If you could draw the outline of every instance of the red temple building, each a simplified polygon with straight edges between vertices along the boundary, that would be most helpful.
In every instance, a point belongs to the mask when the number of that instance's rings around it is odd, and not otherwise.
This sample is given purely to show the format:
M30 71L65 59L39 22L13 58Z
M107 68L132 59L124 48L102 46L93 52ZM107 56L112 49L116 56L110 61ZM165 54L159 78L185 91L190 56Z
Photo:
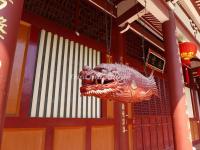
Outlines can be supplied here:
M0 150L7 150L187 150L200 149L200 18L200 0L194 0L0 0ZM149 100L132 103L122 103L111 99L104 100L94 97L81 96L80 90L81 82L79 78L79 73L86 64L92 68L102 63L115 63L126 64L148 77L154 69L154 76L158 90L158 96L154 96Z

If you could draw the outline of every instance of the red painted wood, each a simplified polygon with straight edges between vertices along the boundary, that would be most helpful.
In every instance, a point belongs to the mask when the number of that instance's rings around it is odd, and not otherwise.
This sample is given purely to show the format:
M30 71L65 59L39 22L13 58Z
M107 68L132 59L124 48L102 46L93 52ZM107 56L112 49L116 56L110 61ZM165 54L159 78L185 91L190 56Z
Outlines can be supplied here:
M135 5L123 14L117 18L117 24L119 25L125 22L129 19L135 15L138 15L136 14L144 9L143 5L142 5L139 3L138 3Z
M168 148L169 147L169 143L168 130L168 125L167 118L166 117L162 117L163 129L163 136L164 140L163 138L164 144L164 148Z
M54 128L52 127L48 127L50 128L46 128L45 139L45 150L53 150L54 135Z
M164 44L166 52L166 58L167 62L166 67L167 65L167 72L169 84L169 89L171 102L173 118L173 122L175 143L176 149L192 149L192 144L190 140L189 141L190 133L188 125L189 120L187 115L186 113L186 109L185 105L186 105L185 95L183 92L184 89L182 81L182 76L181 65L179 55L177 55L178 51L178 47L177 46L175 33L176 27L176 21L174 15L174 14L171 10L169 13L169 21L164 22L163 24L163 28Z
M28 118L29 116L31 100L32 97L33 83L35 71L36 60L37 56L37 50L39 33L40 32L39 29L32 27L31 30L30 39L28 47L26 63L25 67L25 71L23 84L22 91L21 101L20 112L20 118Z
M7 100L7 91L9 88L9 84L10 80L11 72L15 50L17 38L17 36L20 20L23 4L23 0L17 0L19 1L14 1L14 4L10 4L12 3L5 1L8 3L7 4L4 9L3 7L0 12L0 17L4 17L5 21L6 19L5 26L3 25L4 21L1 25L1 29L4 30L8 34L4 34L4 40L0 39L1 40L0 45L0 56L1 62L0 75L0 147L1 145L1 141L4 123L5 116L5 112ZM1 34L2 36L2 31Z
M96 125L103 125L101 126L107 125L111 125L115 123L113 119L73 119L75 118L71 119L55 118L24 118L12 117L8 117L10 118L6 118L5 124L5 128L15 128L13 127L20 128L28 128L32 127L33 128L50 127L57 127L74 126L79 126Z
M168 122L168 132L169 142L170 146L173 146L174 145L174 141L173 132L172 121L171 117L169 117L167 118Z
M158 147L159 149L163 149L164 145L163 147L163 138L162 125L162 121L160 117L158 117L156 118L157 122L157 127L158 141Z
M87 126L86 129L86 150L91 150L91 134L92 130L91 132L91 126Z
M145 150L150 150L151 148L151 138L149 137L151 137L150 133L149 124L149 118L147 116L143 116L145 117L142 117L142 127L143 141L143 146Z
M151 149L155 150L158 149L158 139L157 141L158 138L157 133L156 129L157 131L156 122L156 117L152 116L154 117L150 117L150 125L151 123L150 127L150 131L151 145Z
M27 12L23 12L22 16L22 20L23 20L30 23L34 27L41 30L42 29L46 29L48 31L58 34L60 36L64 36L62 37L67 38L71 40L76 41L84 45L86 45L91 48L102 51L105 55L106 48L105 44L103 44L93 39L89 38L88 37L83 35L77 36L75 33L75 31L68 30L67 28L49 20L40 16L38 16L31 14Z
M113 16L113 17L117 17L117 9L113 6L115 5L111 5L109 2L100 0L87 0L87 1L95 6L96 6L96 8L100 9L105 12Z

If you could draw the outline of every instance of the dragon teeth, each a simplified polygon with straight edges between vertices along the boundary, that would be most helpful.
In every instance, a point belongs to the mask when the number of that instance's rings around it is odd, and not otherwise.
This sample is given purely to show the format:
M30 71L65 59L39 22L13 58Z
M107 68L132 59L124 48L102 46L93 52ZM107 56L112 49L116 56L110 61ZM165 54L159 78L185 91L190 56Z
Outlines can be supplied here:
M94 76L93 77L92 75L91 80L94 81Z
M101 83L102 84L104 84L104 78L102 78Z

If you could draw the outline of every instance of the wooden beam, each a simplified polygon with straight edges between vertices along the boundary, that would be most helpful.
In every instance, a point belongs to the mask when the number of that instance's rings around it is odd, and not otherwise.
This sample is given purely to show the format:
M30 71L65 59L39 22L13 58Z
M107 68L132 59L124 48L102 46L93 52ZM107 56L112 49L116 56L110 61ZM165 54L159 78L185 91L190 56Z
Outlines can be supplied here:
M134 22L130 24L127 24L127 26L123 28L122 29L120 33L124 33L130 29L131 30L141 36L144 36L145 39L157 47L163 51L164 51L164 46L162 41L154 36L153 34L144 27L137 22Z
M117 8L114 8L116 7L107 1L105 0L86 0L89 2L96 6L96 7L101 9L102 10L115 18L117 17Z
M137 13L138 13L144 9L144 5L143 7L140 3L137 3L137 4L123 14L119 17L117 19L117 23L119 26L123 26L123 24L128 23L126 22L132 23L134 20L130 22L129 20L135 16L137 19L138 17L137 18Z

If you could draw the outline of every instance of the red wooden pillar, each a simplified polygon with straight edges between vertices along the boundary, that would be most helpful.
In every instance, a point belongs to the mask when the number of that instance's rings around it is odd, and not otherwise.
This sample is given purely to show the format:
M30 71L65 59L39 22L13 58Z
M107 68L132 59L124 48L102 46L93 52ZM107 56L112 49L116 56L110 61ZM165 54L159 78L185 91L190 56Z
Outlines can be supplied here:
M115 139L116 139L115 143L116 150L127 150L129 149L128 139L128 135L127 116L127 105L119 102L115 102L114 104L115 108L115 113L114 111L115 117ZM111 54L113 57L114 62L123 63L124 54L125 50L124 37L124 35L120 33L119 27L114 23L113 22L112 37L112 45Z
M175 148L177 150L192 150L192 143L190 135L189 122L188 115L187 117L186 110L186 99L184 91L184 83L182 70L180 56L178 48L178 45L175 34L176 27L175 23L175 19L174 15L172 11L170 11L169 14L169 21L164 22L162 27L163 27L164 44L165 48L167 64L167 75L169 83L170 95L171 102L172 108L174 136Z
M7 95L7 93L11 71L14 54L16 45L17 36L20 20L21 15L23 6L23 0L5 0L0 3L0 144L1 142L2 134L4 122L6 105Z

